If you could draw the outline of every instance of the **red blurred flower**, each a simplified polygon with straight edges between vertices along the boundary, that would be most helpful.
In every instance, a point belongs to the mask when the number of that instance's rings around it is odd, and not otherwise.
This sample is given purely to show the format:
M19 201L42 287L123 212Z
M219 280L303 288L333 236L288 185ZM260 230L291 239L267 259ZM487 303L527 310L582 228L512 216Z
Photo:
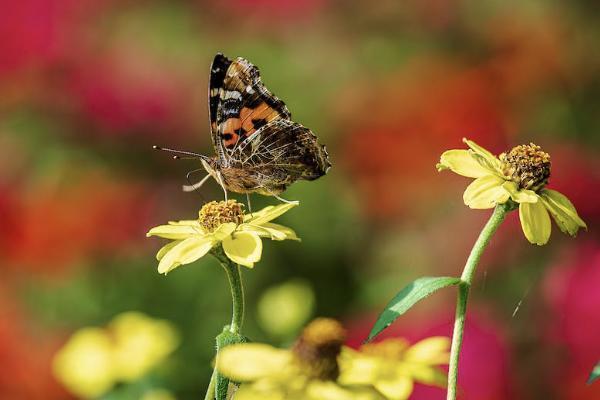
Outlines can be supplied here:
M596 242L585 242L573 250L572 248L562 256L556 264L548 273L544 282L544 297L552 312L550 316L550 328L547 335L553 351L566 350L566 354L556 354L558 359L555 365L552 380L559 383L557 386L565 399L596 399L600 391L599 384L587 386L586 381L591 369L600 358L600 288L600 245Z
M192 85L179 77L170 69L145 57L139 47L117 51L104 57L83 58L80 65L70 76L69 90L75 107L80 109L86 118L102 132L108 134L141 133L145 135L161 133L172 135L188 130L193 120L191 107L192 101Z
M87 181L64 188L36 188L35 193L21 193L19 197L14 194L15 188L11 188L12 193L0 193L0 213L2 217L0 242L3 262L19 270L50 271L62 270L77 263L101 254L113 254L137 246L143 239L143 235L153 204L142 187L107 181L103 176L89 176Z
M58 342L45 332L43 336L33 333L33 329L28 325L20 308L9 295L8 289L3 282L0 286L0 398L14 400L38 400L67 399L71 398L53 378L51 370L51 359L58 346Z
M369 89L356 93L343 103L342 117L348 132L344 135L343 150L346 164L352 175L353 181L363 198L363 203L370 214L383 219L389 219L391 215L407 214L424 209L423 203L437 201L443 190L438 187L449 180L437 179L433 185L431 180L437 178L435 166L442 151L455 145L466 135L492 150L500 149L507 132L507 123L494 90L495 86L484 70L460 68L447 62L429 60L415 63L401 71L398 76L388 77L379 85L369 85Z

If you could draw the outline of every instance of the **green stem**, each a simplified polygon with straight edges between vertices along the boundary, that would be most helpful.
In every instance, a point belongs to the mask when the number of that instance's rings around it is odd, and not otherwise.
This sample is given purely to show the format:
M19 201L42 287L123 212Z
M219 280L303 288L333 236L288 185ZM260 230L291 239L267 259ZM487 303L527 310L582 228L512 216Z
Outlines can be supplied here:
M215 391L217 375L217 371L215 368L212 373L210 381L204 400L214 400L215 398Z
M485 249L491 238L505 218L507 212L512 209L512 204L507 203L496 206L492 215L484 227L475 243L467 260L461 278L461 283L459 284L455 320L451 348L448 382L447 400L455 400L456 396L458 372L458 365L464 330L468 296L476 268Z
M230 286L232 301L232 318L229 330L232 334L240 335L243 324L245 303L244 298L244 293L240 267L228 258L221 247L217 245L210 253L219 260L227 275ZM205 400L214 400L216 395L216 386L218 377L218 373L215 368L211 377L210 383L205 396Z

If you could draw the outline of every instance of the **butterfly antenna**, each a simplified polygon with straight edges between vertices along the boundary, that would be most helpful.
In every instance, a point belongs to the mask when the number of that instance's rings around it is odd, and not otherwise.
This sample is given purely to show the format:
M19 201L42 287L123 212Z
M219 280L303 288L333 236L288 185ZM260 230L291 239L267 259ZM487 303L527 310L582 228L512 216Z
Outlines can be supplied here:
M175 154L173 158L176 159L181 159L183 158L178 155L184 155L189 156L193 159L202 159L207 160L210 158L206 156L201 154L192 152L173 149L161 147L154 144L153 149L158 150L164 151Z

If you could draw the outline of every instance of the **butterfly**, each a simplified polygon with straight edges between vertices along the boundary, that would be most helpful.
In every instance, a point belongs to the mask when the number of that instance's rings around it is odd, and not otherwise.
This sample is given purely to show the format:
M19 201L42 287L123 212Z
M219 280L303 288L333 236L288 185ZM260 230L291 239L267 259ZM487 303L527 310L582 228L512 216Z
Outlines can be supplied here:
M210 72L209 97L209 111L212 142L216 156L208 157L188 152L200 156L203 166L209 174L202 182L211 175L222 187L227 198L227 191L238 193L257 193L263 195L278 197L289 185L298 180L314 180L326 174L331 166L325 146L319 144L315 135L311 130L291 120L291 114L283 101L270 92L262 82L258 68L242 57L231 60L219 52L213 60Z

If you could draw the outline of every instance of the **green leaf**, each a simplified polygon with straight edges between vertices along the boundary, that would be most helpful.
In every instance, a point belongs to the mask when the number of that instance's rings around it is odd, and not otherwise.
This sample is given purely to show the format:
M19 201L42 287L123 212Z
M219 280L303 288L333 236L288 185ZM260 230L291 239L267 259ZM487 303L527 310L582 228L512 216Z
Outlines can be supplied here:
M223 332L216 337L217 353L222 349L230 345L240 343L245 343L249 341L245 336L235 333L229 331L229 326L225 326ZM217 379L215 395L215 400L226 400L229 388L230 380L221 374L217 374ZM236 382L232 382L230 383L237 384Z
M415 280L400 291L388 304L378 318L373 327L368 337L367 341L371 341L399 317L411 308L415 304L419 301L430 295L437 290L450 286L456 285L460 283L462 279L455 277L424 277Z
M591 384L600 377L600 361L598 361L598 362L595 366L591 372L587 381L588 386L589 385Z

